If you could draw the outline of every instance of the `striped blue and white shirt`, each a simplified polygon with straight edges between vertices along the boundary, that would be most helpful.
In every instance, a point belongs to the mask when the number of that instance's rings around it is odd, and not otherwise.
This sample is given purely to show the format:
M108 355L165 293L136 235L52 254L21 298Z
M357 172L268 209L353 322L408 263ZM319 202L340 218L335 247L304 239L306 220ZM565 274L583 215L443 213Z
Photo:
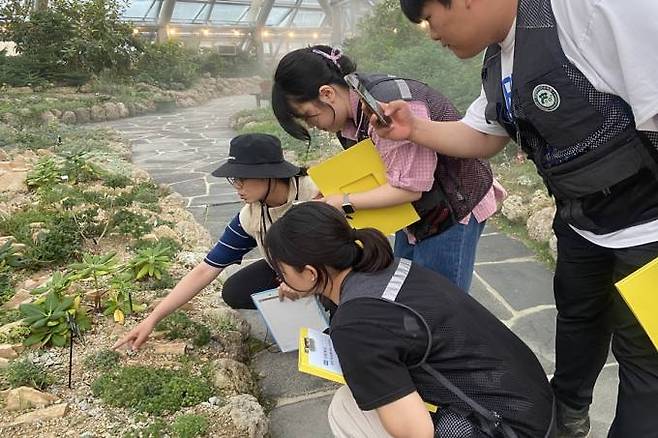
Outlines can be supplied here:
M211 266L222 269L232 264L241 264L243 256L257 246L256 240L245 231L242 226L239 219L239 215L236 215L226 227L222 236L205 258L204 261Z

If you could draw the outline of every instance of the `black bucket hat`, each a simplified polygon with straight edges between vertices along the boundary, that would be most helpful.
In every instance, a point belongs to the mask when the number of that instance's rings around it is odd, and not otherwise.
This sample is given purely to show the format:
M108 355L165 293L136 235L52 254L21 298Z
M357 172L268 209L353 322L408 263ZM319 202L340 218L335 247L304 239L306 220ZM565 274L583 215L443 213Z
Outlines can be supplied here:
M278 138L271 135L254 133L256 134L246 134L237 136L231 140L228 160L211 174L216 177L251 178L290 178L300 173L300 168L284 160L281 144Z

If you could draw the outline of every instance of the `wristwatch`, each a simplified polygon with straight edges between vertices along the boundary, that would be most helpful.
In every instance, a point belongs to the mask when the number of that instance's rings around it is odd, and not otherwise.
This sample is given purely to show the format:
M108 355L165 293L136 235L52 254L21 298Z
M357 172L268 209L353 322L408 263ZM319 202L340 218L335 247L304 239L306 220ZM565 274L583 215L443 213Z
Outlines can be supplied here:
M348 195L347 193L343 195L343 198L342 209L345 215L347 216L355 213L355 209L353 205L350 201L349 198L349 193Z

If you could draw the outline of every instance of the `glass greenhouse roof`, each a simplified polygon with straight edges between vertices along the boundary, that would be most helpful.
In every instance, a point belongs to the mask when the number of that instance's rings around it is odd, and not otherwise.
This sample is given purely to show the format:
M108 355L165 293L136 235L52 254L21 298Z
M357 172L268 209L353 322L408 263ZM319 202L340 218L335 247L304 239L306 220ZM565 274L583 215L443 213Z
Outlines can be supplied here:
M184 25L235 26L252 26L259 10L253 10L251 0L176 0L170 22L174 24ZM283 27L316 28L322 26L327 20L325 13L317 0L276 0L264 24L269 27ZM157 24L164 0L129 0L123 16L126 21L130 21L136 24ZM256 1L259 6L261 1Z

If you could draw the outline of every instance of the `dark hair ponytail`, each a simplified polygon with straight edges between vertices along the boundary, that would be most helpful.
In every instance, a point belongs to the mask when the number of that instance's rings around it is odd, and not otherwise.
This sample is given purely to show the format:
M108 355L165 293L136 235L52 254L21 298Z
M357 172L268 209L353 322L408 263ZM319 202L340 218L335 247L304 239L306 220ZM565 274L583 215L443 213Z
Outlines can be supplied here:
M295 138L309 142L310 136L306 128L297 121L298 116L290 105L291 101L302 103L319 99L319 88L324 85L336 84L347 88L347 84L342 77L356 71L356 64L348 57L344 55L337 56L336 49L325 45L317 45L295 50L285 55L278 64L274 77L271 102L273 111L279 123L286 132Z
M272 225L265 237L265 247L266 257L271 266L280 274L279 263L283 262L301 271L305 265L312 265L318 272L318 284L323 288L329 283L328 267L339 271L349 268L361 272L376 272L389 266L393 260L393 253L387 238L380 231L370 228L355 230L348 223L343 214L330 205L320 202L309 201L292 207L286 214Z

